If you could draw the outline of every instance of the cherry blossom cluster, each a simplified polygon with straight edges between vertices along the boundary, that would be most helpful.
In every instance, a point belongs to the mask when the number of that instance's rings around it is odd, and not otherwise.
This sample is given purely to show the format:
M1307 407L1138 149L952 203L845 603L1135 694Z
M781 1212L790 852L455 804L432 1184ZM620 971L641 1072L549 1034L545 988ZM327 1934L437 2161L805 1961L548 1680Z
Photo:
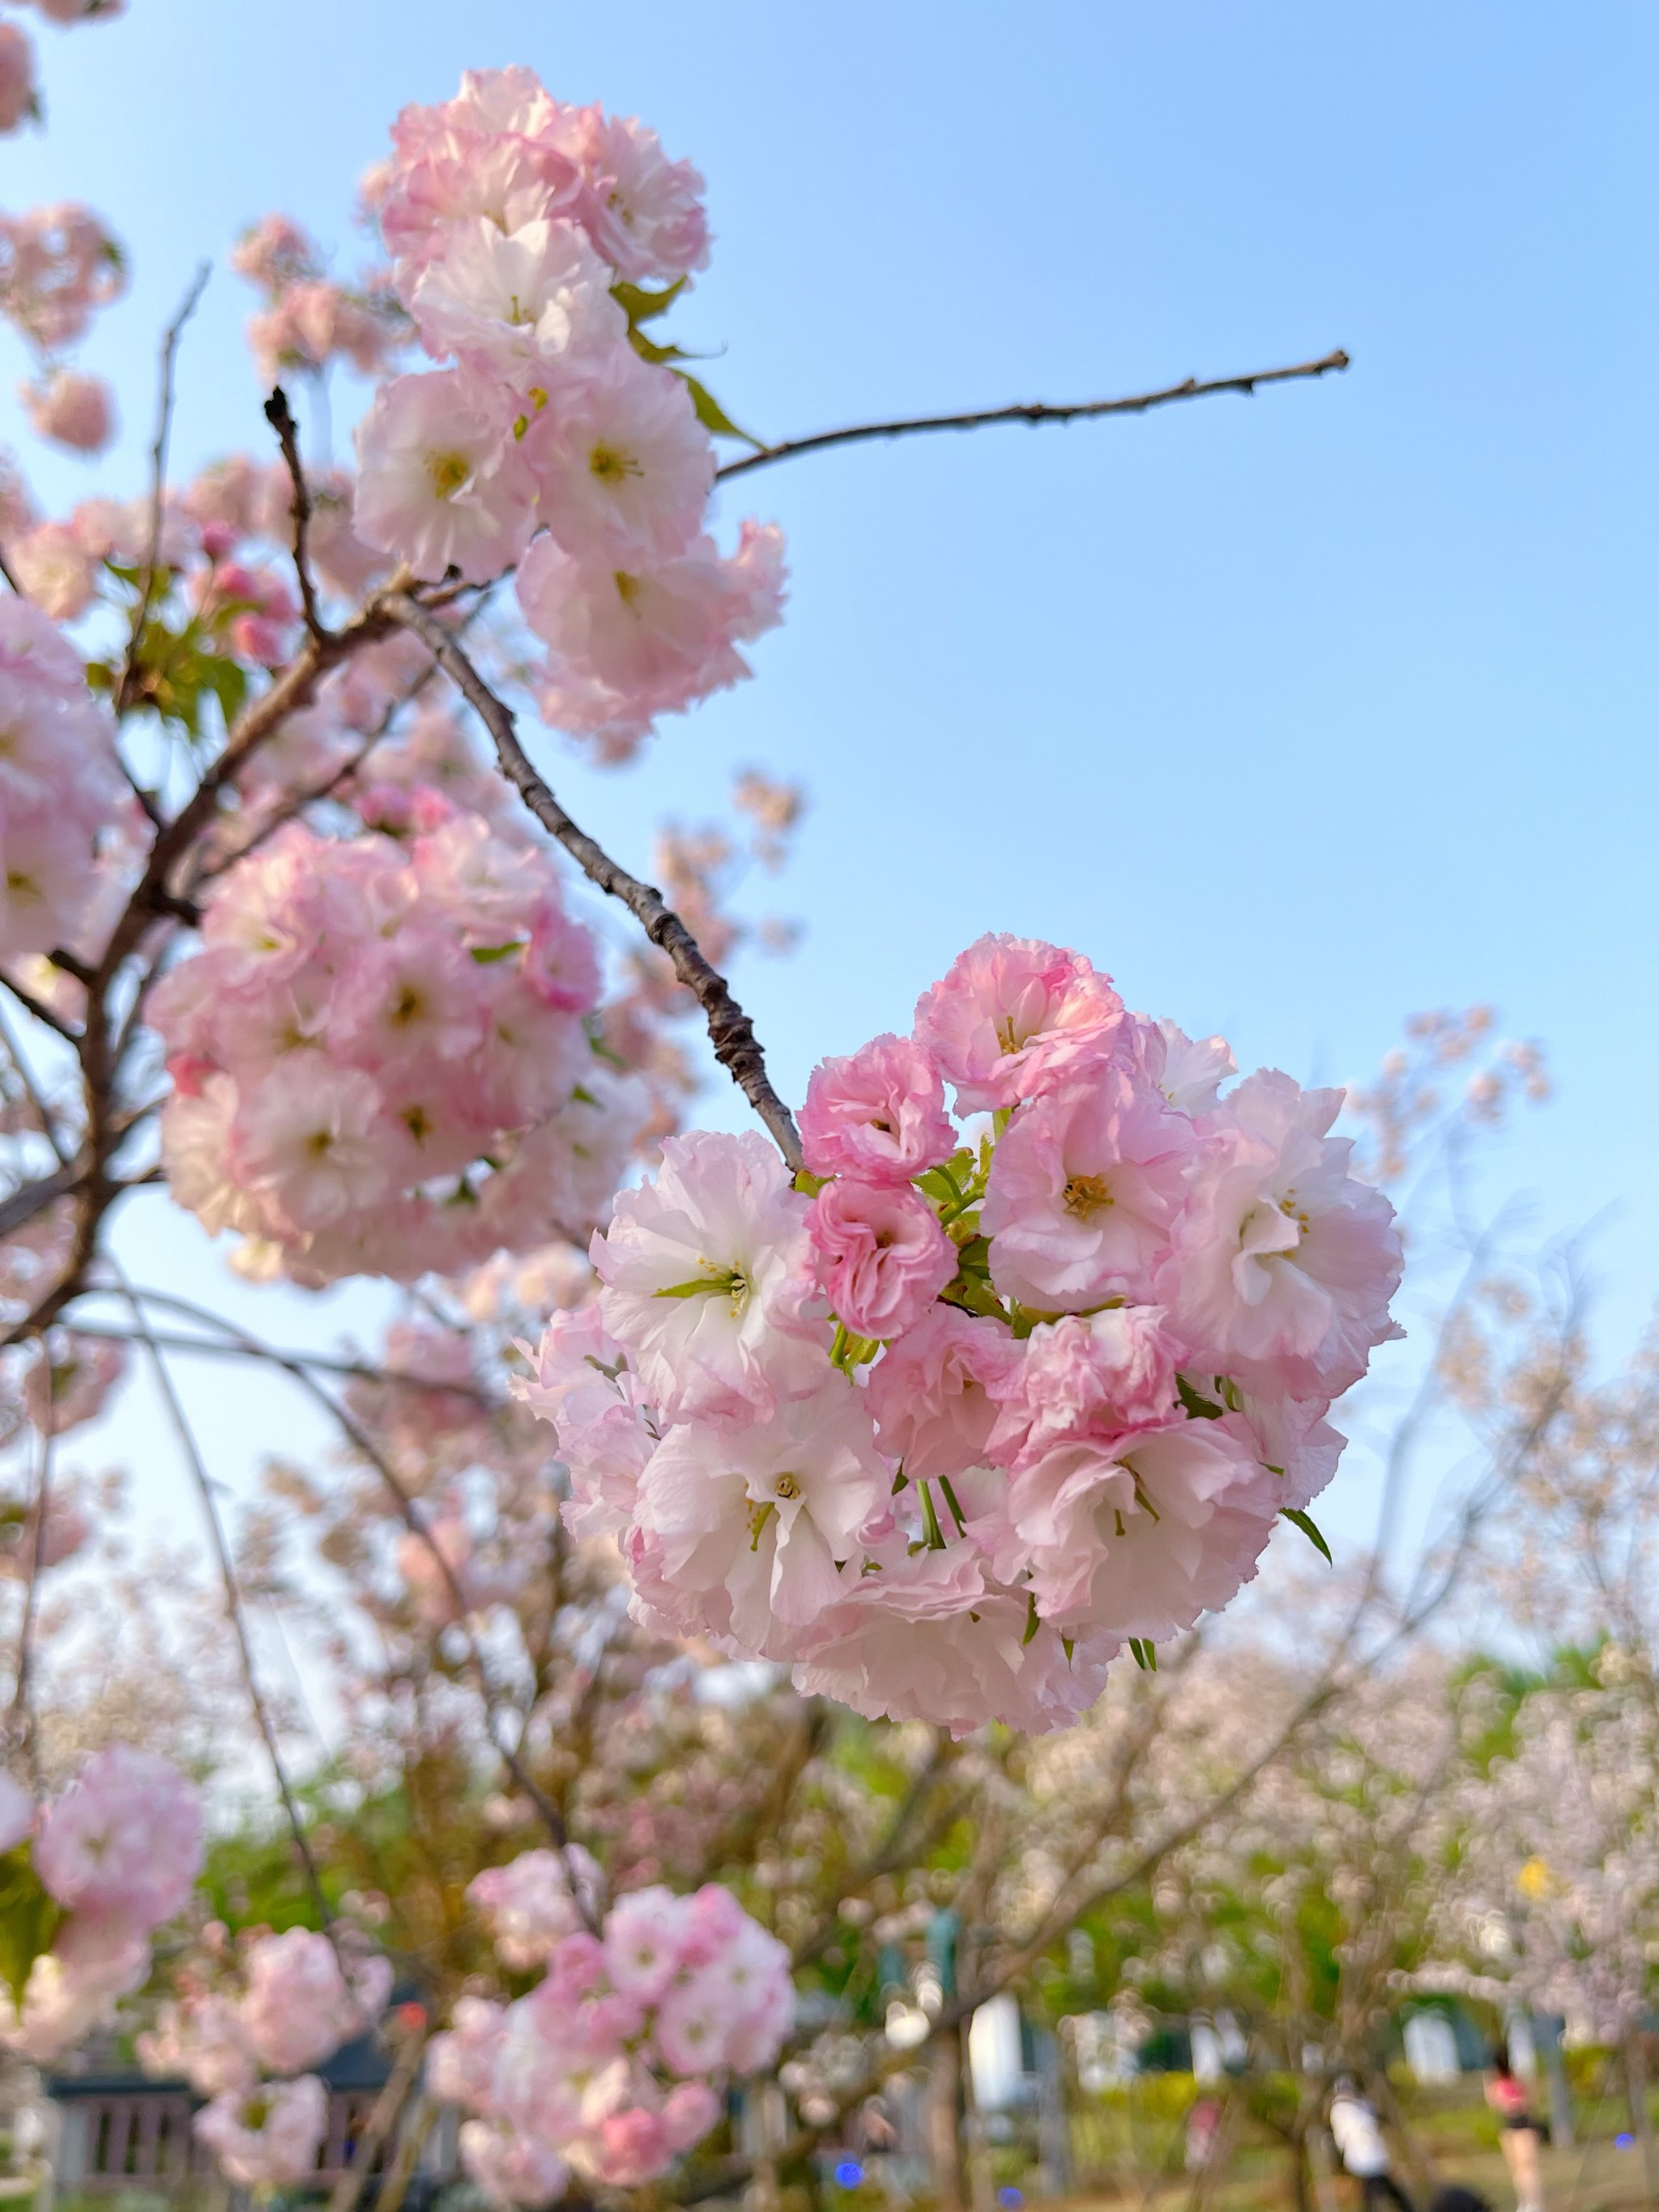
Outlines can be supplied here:
M993 1717L1030 1731L1060 1724L1094 1701L1107 1663L1128 1640L1142 1662L1250 1579L1280 1513L1301 1513L1333 1474L1342 1441L1325 1415L1388 1336L1401 1254L1387 1200L1348 1173L1349 1142L1328 1135L1343 1097L1262 1070L1220 1095L1235 1066L1225 1045L1127 1012L1109 981L1079 955L1034 941L983 938L921 1000L910 1036L886 1036L814 1072L801 1124L807 1173L798 1182L758 1136L696 1133L667 1143L657 1178L618 1196L610 1231L593 1240L598 1299L551 1321L524 1395L556 1425L578 1535L617 1537L634 1580L636 1617L737 1653L794 1663L799 1685L873 1715L923 1718L964 1731Z
M230 258L236 271L262 291L265 304L250 323L247 336L261 380L268 387L291 373L318 374L337 360L345 362L364 376L381 376L407 332L403 313L376 271L356 287L343 285L326 276L321 252L307 234L287 216L273 214L242 237Z
M716 1884L684 1898L658 1886L623 1895L599 1923L591 1893L581 1912L560 1855L540 1850L476 1878L468 1893L493 1926L502 1960L515 1970L545 1969L531 1993L507 2006L471 1996L456 2004L452 2029L433 2040L427 2067L432 2093L468 2112L459 2141L467 2172L497 2203L538 2206L562 2195L574 2174L592 2186L627 2189L656 2179L714 2126L724 2109L716 2081L770 2068L793 2019L793 1991L787 1951ZM574 1850L574 1881L585 1889L592 1863Z
M60 946L91 951L88 932L114 919L111 896L118 897L137 833L138 811L119 769L108 710L89 695L80 656L52 622L27 602L9 595L0 602L0 959L9 961Z
M640 331L708 259L701 179L689 163L668 161L655 135L637 123L556 102L527 69L467 74L458 97L440 106L407 108L394 128L394 153L372 186L399 298L435 368L384 384L360 428L356 526L362 539L409 562L418 577L488 582L517 565L519 605L547 653L540 697L546 720L623 757L661 714L681 708L750 672L736 648L781 619L782 543L775 529L745 524L736 554L723 556L704 526L715 474L714 450L690 383Z
M0 2045L38 2063L48 2063L94 2027L110 2022L116 2001L138 1989L149 1975L152 1932L183 1910L203 1862L202 1818L196 1791L167 1759L126 1746L114 1746L94 1755L57 1799L40 1809L16 1783L0 1773L0 1854L28 1854L28 1866L10 1868L9 1913L39 1936L19 2002L0 1981Z
M155 2027L137 2039L140 2061L152 2075L182 2075L208 2103L196 2117L195 2128L231 2181L249 2187L295 2184L313 2171L327 2121L327 2092L313 2069L375 2024L392 1995L391 1962L352 1943L349 1933L331 1937L300 1928L247 1935L235 1947L216 1923L207 1930L206 1955L176 1976L176 1995L161 2007Z
M215 1231L233 1228L249 1242L240 1265L317 1285L361 1271L406 1278L546 1241L596 1219L621 1173L645 1110L639 1087L600 1055L590 1023L602 986L592 936L564 911L551 859L538 848L508 842L431 787L385 785L360 794L368 834L335 840L292 823L227 872L206 908L201 954L180 963L155 990L149 1011L164 1040L175 1091L162 1115L163 1148L173 1195Z
M39 118L40 109L33 44L25 32L15 22L0 20L0 134L16 131L25 120ZM122 12L125 0L31 0L42 16L60 27L113 18Z

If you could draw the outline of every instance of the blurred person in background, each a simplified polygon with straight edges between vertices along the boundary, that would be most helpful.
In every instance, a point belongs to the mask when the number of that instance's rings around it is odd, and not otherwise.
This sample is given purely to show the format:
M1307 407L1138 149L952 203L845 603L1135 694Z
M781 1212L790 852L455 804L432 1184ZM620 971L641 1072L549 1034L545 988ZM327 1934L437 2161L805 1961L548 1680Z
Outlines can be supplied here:
M1488 2106L1499 2116L1501 2145L1516 2195L1517 2212L1545 2212L1540 2169L1541 2128L1532 2112L1528 2088L1514 2071L1506 2043L1498 2043L1484 2091Z
M1375 2212L1378 2204L1391 2204L1399 2212L1415 2212L1412 2202L1392 2175L1389 2157L1376 2110L1361 2094L1352 2078L1345 2075L1337 2081L1329 2111L1329 2130L1346 2170L1360 2182L1364 2212Z

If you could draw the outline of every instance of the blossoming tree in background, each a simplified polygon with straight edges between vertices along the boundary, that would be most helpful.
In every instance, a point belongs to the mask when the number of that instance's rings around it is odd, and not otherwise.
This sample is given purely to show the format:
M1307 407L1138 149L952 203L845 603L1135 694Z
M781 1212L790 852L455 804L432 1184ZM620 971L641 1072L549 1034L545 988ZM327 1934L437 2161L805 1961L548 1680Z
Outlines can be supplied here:
M349 283L283 217L241 241L272 447L174 484L165 465L179 319L166 339L154 484L43 519L14 474L0 511L0 947L9 1188L0 1201L15 1623L4 2039L49 2063L143 1981L153 1930L189 1907L141 2049L208 2100L198 2130L233 2181L277 2185L313 2171L325 2111L317 2065L385 2013L398 1972L418 1988L402 2086L463 2107L468 2171L501 2202L655 2182L722 2128L730 2083L783 2067L799 2099L794 2156L880 2082L793 2030L795 1976L847 1996L868 1967L872 1904L905 1869L964 1923L961 1986L925 2017L949 2100L964 2017L1236 1800L1336 1679L1297 1686L1193 1796L1204 1727L1177 1725L1169 1646L1235 1597L1284 1516L1303 1527L1343 1446L1328 1416L1387 1336L1401 1260L1389 1204L1331 1130L1343 1103L1133 1011L1085 954L988 933L919 997L914 1027L817 1069L797 1126L721 970L740 933L722 907L734 833L671 834L659 892L605 854L566 813L520 738L524 710L607 763L638 761L658 723L750 674L744 649L782 617L782 541L763 520L714 535L716 484L814 447L942 424L876 424L768 446L738 430L663 331L710 252L701 178L639 124L561 103L526 69L469 76L452 101L405 110L362 195L377 257ZM96 1711L64 1689L101 1631L52 1599L60 1565L116 1561L99 1493L61 1458L119 1376L124 1343L143 1351L203 1508L246 1701L291 1829L286 1923L229 1925L196 1883L199 1820L155 1750L106 1749L41 1812L72 1742L130 1707L115 1665ZM157 1184L228 1247L241 1275L314 1288L362 1276L407 1287L407 1310L374 1358L290 1358L117 1264L109 1225ZM119 286L119 252L83 209L5 219L0 307L40 356L26 404L40 434L88 453L107 441L113 402L62 357ZM277 1468L238 1553L171 1377L184 1354L276 1358L342 1434L337 1467ZM295 1784L289 1717L262 1683L254 1607L309 1619L343 1718L331 1755ZM308 467L289 397L343 362L373 381L351 473ZM766 1133L684 1132L696 1018ZM1341 355L1260 376L967 421L1099 415L1340 368ZM775 861L800 799L757 774L733 794L754 857ZM87 1885L63 1841L92 1808L123 1829L119 1877ZM157 1614L154 1589L131 1596L179 1686L204 1614ZM0 122L35 105L25 33L0 24ZM731 1661L761 1662L736 1706L713 1716L691 1680ZM1024 1740L1088 1716L1109 1679L1117 1694L1046 1766ZM211 1766L213 1685L191 1684L174 1712L203 1714L190 1763ZM975 1837L964 1870L933 1861L963 1821ZM60 22L113 9L41 3Z

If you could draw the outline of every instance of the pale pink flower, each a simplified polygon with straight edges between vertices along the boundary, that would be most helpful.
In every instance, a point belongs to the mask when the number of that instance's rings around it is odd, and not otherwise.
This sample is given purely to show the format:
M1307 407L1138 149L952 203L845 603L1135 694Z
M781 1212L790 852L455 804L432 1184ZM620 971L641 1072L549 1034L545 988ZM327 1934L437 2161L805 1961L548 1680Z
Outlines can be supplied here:
M708 2135L724 2113L723 2100L704 2081L687 2081L678 2083L665 2096L659 2117L670 2148L677 2154L689 2149Z
M1042 1455L1060 1441L1084 1435L1115 1436L1127 1430L1164 1424L1176 1413L1176 1372L1185 1349L1170 1333L1163 1308L1143 1306L1106 1310L1085 1318L1071 1315L1034 1329L1018 1363L1011 1363L992 1382L1000 1411L987 1447L989 1456L1018 1468Z
M8 556L21 584L39 611L55 621L76 621L94 601L96 577L95 566L82 550L71 527L49 520L38 526L9 546Z
M752 671L735 646L775 626L781 619L784 579L781 535L774 526L744 523L737 555L724 559L711 539L701 537L684 556L659 564L620 568L601 559L578 562L547 536L535 541L520 568L516 587L526 620L550 649L539 696L542 715L550 725L595 741L603 758L626 759L659 715L684 710L703 697L747 678Z
M1249 1443L1215 1420L1183 1419L1111 1442L1086 1439L1057 1444L1015 1476L1006 1503L1008 1534L997 1546L995 1567L1005 1580L1029 1564L1036 1605L1042 1618L1060 1626L1087 1621L1119 1635L1162 1639L1194 1626L1201 1613L1225 1606L1250 1576L1272 1533L1277 1511L1268 1479Z
M945 1235L934 1212L909 1185L869 1185L842 1176L818 1192L808 1216L808 1229L817 1254L817 1278L835 1313L851 1333L884 1342L920 1322L957 1270L957 1249Z
M1194 1042L1168 1018L1153 1023L1143 1016L1127 1015L1120 1044L1121 1055L1142 1079L1158 1090L1177 1109L1194 1115L1214 1109L1220 1083L1237 1073L1237 1062L1225 1040L1217 1036Z
M455 943L453 934L415 922L390 939L369 939L337 981L330 1009L328 1033L331 1048L337 1056L376 1071L416 1060L453 1060L478 1051L486 1017L477 966Z
M1389 1320L1388 1304L1400 1281L1403 1257L1392 1208L1382 1194L1348 1174L1352 1142L1327 1136L1344 1096L1336 1089L1307 1092L1277 1071L1260 1071L1237 1087L1213 1121L1218 1148L1196 1177L1188 1214L1158 1278L1158 1295L1169 1304L1174 1327L1213 1372L1232 1374L1271 1395L1334 1398L1361 1376L1374 1346L1401 1333Z
M597 949L592 933L573 921L552 898L544 900L537 913L522 959L522 972L533 992L550 1006L576 1013L589 1012L599 1001L602 986Z
M150 1969L149 1942L125 1925L112 1925L95 1916L76 1913L59 1929L51 1948L33 1959L19 2012L9 1988L0 1983L0 2045L36 2065L48 2066L95 2028L111 2027L117 2001L142 1986Z
M1003 1392L1016 1386L1023 1359L1022 1349L1005 1324L994 1317L971 1316L953 1306L937 1304L916 1325L891 1343L869 1372L866 1395L882 1449L914 1480L954 1477L985 1459Z
M991 1275L999 1291L1035 1310L1085 1310L1113 1297L1149 1297L1155 1267L1168 1251L1200 1146L1192 1122L1115 1066L1103 1062L1065 1086L1020 1107L996 1148L979 1222L991 1242Z
M647 1398L665 1415L769 1413L780 1393L812 1386L817 1376L809 1343L799 1343L800 1361L792 1361L788 1333L799 1329L810 1284L811 1249L806 1230L807 1201L793 1190L787 1166L763 1138L751 1131L736 1134L697 1132L666 1141L657 1177L617 1195L611 1227L593 1241L592 1257L603 1286L599 1304L605 1328L628 1350Z
M233 1139L233 1154L249 1188L268 1195L299 1230L319 1230L378 1203L392 1182L386 1153L393 1132L378 1085L366 1072L324 1062L277 1065L267 1073L240 1107Z
M487 217L453 226L439 257L427 264L410 294L410 305L422 343L434 356L453 356L469 368L509 385L538 410L547 404L552 376L568 377L573 362L590 360L626 343L626 318L610 295L611 275L573 223L538 221L506 235Z
M264 2084L216 2098L195 2116L195 2133L209 2146L227 2179L246 2188L267 2189L299 2184L313 2175L328 2123L328 2095L323 2081L313 2074L289 2081Z
M890 1480L857 1389L834 1370L811 1396L780 1398L770 1418L750 1428L689 1419L669 1430L641 1478L637 1522L624 1547L647 1605L689 1631L730 1638L747 1653L789 1657L802 1632L840 1591L840 1565L854 1557L858 1534L887 1491Z
M450 2029L432 2038L426 2052L424 2078L431 2094L441 2101L477 2108L487 2102L506 2015L506 2008L496 2002L465 1995L455 2001Z
M523 1853L505 1866L484 1869L468 1885L467 1896L485 1918L494 1942L506 1964L520 1972L546 1962L562 1939L583 1928L583 1915L570 1887L572 1869L589 1911L593 1910L603 1881L598 1865L582 1846L571 1844L562 1853L541 1848Z
M678 1972L688 1911L687 1902L660 1886L654 1886L621 1897L606 1917L603 1938L605 1965L613 1986L649 2004L659 2002Z
M1005 1109L1051 1090L1082 1061L1097 1060L1110 1052L1123 1019L1123 1006L1109 978L1098 973L1083 956L1036 940L988 934L959 957L945 979L924 994L916 1008L915 1036L956 1089L958 1113Z
M1043 1624L1031 1636L1028 1592L1000 1588L988 1577L984 1559L965 1543L911 1553L902 1540L873 1548L878 1571L843 1578L843 1593L819 1617L806 1638L794 1680L803 1694L830 1696L869 1717L919 1720L963 1736L995 1719L1032 1734L1070 1723L1098 1697L1115 1642L1079 1634L1068 1656L1058 1631Z
M532 2208L545 2207L566 2195L571 2176L567 2164L555 2152L501 2122L471 2118L461 2124L458 2140L462 2163L469 2178L495 2203Z
M202 1817L198 1794L172 1764L153 1753L116 1744L90 1758L65 1791L46 1809L34 1850L35 1869L56 1901L78 1914L106 1916L136 1931L147 1932L182 1910L204 1860Z
M715 466L712 439L698 422L684 380L617 346L564 382L525 439L524 452L539 489L539 513L553 535L571 556L627 570L672 559L688 551L699 536Z
M0 216L0 289L8 317L43 354L53 355L82 337L94 313L119 296L125 285L125 263L120 249L94 211L79 204L65 203L33 208L16 217Z
M871 1184L906 1182L950 1158L957 1146L956 1130L945 1108L942 1080L933 1062L913 1041L888 1034L872 1040L854 1054L820 1061L811 1074L799 1122L806 1166L817 1176L849 1176Z
M471 582L489 581L518 559L530 539L533 490L507 423L499 419L485 391L457 370L400 376L381 387L357 432L359 472L355 495L354 528L364 543L407 560L420 578L439 581L453 565Z
M558 141L580 167L590 186L585 215L598 250L622 277L632 283L672 282L708 263L708 231L702 201L703 179L689 161L669 162L656 135L633 118L610 118L596 107L565 112L557 128Z
M392 1985L390 1961L373 1955L355 1962L349 1987L328 1936L295 1927L255 1941L246 1954L247 1990L240 2010L252 2049L264 2068L275 2074L292 2075L324 2061L344 2043L366 2032L384 2009Z
M208 1990L179 2000L168 2000L159 2008L155 2028L141 2033L137 2039L138 2058L145 2071L154 2076L184 2075L198 2094L208 2100L251 2089L259 2072L237 2000L227 1993Z
M513 1378L511 1388L534 1413L553 1424L557 1452L570 1477L571 1496L563 1507L564 1522L578 1538L619 1535L634 1516L639 1477L657 1440L632 1398L624 1348L605 1331L597 1301L554 1315L534 1356L533 1376Z
M581 2166L592 2178L610 2188L634 2188L660 2177L672 2162L673 2150L659 2115L641 2106L630 2106L599 2118L592 2136L582 2144Z
M12 132L25 118L39 115L38 96L34 76L34 52L32 42L21 28L10 23L0 23L0 132Z
M89 454L100 452L112 441L117 425L111 388L100 378L59 368L44 383L20 387L20 395L37 434L74 451Z

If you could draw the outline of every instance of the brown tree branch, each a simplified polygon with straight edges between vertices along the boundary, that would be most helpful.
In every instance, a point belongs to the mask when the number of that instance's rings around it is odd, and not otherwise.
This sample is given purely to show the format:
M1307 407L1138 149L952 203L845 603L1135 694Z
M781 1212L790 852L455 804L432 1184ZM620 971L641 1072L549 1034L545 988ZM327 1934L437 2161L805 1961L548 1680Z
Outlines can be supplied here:
M418 635L479 716L494 741L500 767L538 820L571 854L592 883L628 907L653 943L667 954L678 978L703 1008L715 1057L732 1076L776 1142L792 1173L802 1165L800 1139L792 1115L772 1085L752 1024L681 919L667 906L659 892L627 872L574 822L533 768L517 738L514 714L483 679L451 630L406 592L391 592L380 602L388 615Z
M313 507L299 450L297 429L284 389L278 384L264 404L264 412L276 434L293 490L289 513L293 526L292 553L307 629L313 641L322 643L331 635L321 619L316 591L308 564L307 538Z
M1159 406L1228 392L1252 395L1259 387L1293 380L1316 379L1348 368L1351 356L1340 348L1316 361L1215 380L1187 379L1179 384L1133 396L1071 404L1018 403L996 409L852 425L779 443L728 463L717 471L717 480L726 480L782 460L837 446L943 430L965 430L1018 422L1031 426L1118 415L1144 413Z

